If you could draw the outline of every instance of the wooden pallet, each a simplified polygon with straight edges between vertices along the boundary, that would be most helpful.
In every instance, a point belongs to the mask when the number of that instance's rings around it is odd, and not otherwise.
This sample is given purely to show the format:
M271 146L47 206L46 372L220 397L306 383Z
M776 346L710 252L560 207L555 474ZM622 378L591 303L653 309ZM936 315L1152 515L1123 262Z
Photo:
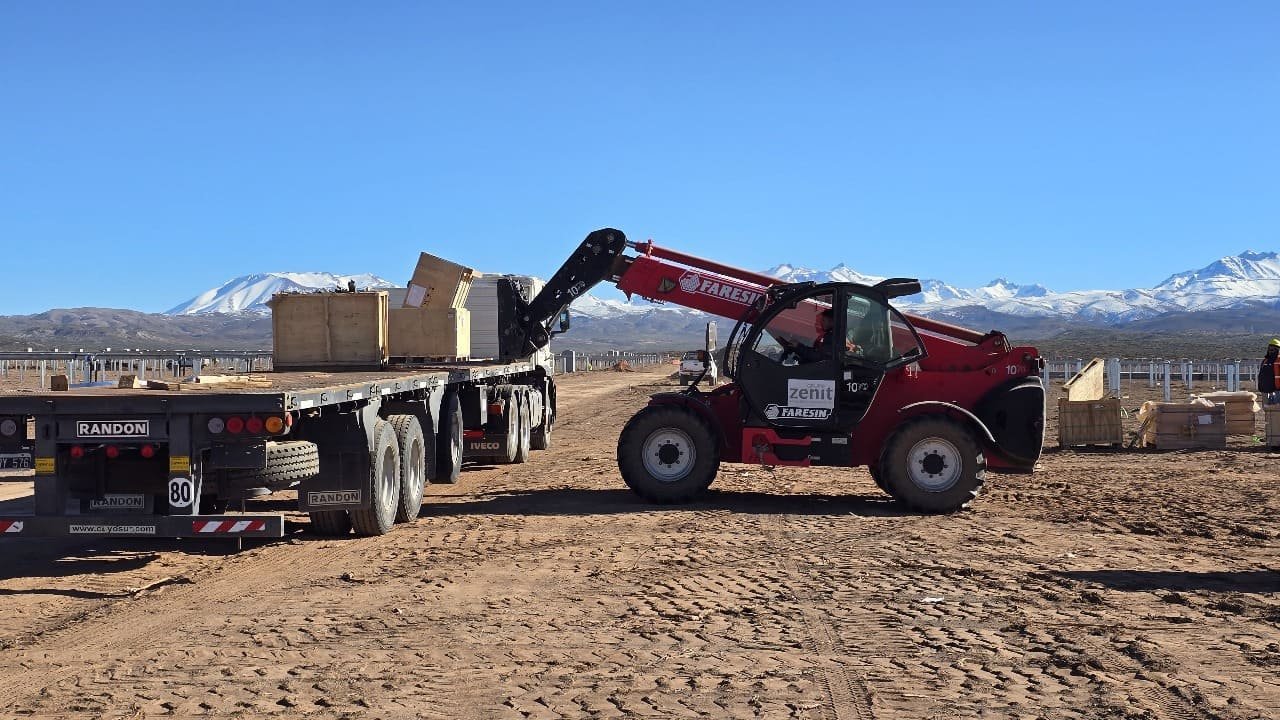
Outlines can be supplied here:
M1117 447L1123 444L1122 411L1120 400L1115 398L1081 401L1074 401L1062 397L1058 404L1058 422L1060 447L1085 446L1098 446Z
M398 357L394 356L390 358L390 364L398 366L431 366L443 364L453 364L470 362L471 358L464 356L410 356Z

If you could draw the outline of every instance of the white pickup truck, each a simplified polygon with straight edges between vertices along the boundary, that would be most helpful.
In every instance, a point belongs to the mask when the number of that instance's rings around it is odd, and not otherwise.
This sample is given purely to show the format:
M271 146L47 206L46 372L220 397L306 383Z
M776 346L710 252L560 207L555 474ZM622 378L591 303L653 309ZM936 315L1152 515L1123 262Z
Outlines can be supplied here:
M703 373L704 365L700 356L705 356L707 373L704 380L714 387L718 382L718 369L712 354L701 351L688 351L683 354L679 370L679 383L683 385L693 382Z

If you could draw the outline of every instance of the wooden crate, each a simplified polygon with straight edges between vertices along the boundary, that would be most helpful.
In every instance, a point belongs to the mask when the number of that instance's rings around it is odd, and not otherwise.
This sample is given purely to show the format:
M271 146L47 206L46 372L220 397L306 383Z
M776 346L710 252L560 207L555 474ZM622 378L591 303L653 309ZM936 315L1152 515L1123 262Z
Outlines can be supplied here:
M273 361L276 370L381 368L386 364L388 356L388 294L384 291L349 293L277 294L271 300L273 332Z
M1218 403L1211 407L1190 403L1147 403L1144 407L1145 415L1142 426L1142 440L1144 446L1153 446L1160 449L1225 448L1226 440L1225 407Z
M1280 405L1264 405L1265 427L1265 444L1270 447L1275 448L1280 448Z
M1198 395L1201 399L1225 406L1226 422L1226 431L1228 435L1256 435L1257 408L1257 397L1254 393L1246 391L1232 392L1219 391Z
M390 355L397 358L468 358L471 353L470 311L462 308L440 309L395 308L390 311Z
M413 275L409 282L403 304L404 308L418 308L439 310L464 307L475 272L471 269L443 259L427 253L421 253Z
M1072 401L1061 397L1058 404L1059 439L1061 447L1081 445L1119 445L1123 443L1123 435L1121 402L1118 398L1084 401Z

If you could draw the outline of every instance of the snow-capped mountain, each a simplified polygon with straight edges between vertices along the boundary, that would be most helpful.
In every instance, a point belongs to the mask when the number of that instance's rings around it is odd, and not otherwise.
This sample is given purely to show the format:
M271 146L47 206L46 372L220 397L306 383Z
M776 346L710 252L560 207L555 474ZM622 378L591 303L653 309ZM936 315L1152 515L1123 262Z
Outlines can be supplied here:
M979 288L962 288L938 279L922 279L922 293L895 301L896 305L910 312L961 319L968 315L1001 315L1028 318L1054 319L1111 325L1173 313L1228 309L1253 304L1280 307L1280 253L1247 251L1239 255L1224 257L1202 268L1173 275L1155 287L1120 290L1087 290L1056 292L1037 284L1020 284L1000 277ZM276 292L344 288L352 280L361 288L388 288L394 284L372 275L336 275L328 273L280 273L244 276L228 282L168 311L172 315L215 313L266 312L265 302ZM707 317L692 309L666 304L655 304L637 296L628 301L586 294L572 305L576 315L594 320L627 319L627 328L670 328L681 322L691 326ZM872 284L885 278L861 273L842 263L824 272L782 263L764 272L787 282L836 281Z
M961 288L937 279L921 280L922 293L896 300L894 305L918 314L943 314L952 317L963 316L967 310L1032 318L1056 318L1106 324L1145 319L1169 313L1227 309L1250 304L1262 304L1280 307L1280 253L1247 251L1236 256L1225 257L1200 269L1173 275L1155 287L1120 290L1090 290L1055 292L1039 284L1019 284L1000 277L979 288ZM842 263L825 272L782 263L763 272L787 282L853 282L871 285L885 278L861 273ZM575 312L598 319L670 308L637 298L630 301L602 300L587 295L574 304Z
M393 283L371 274L340 275L324 272L273 272L238 277L227 282L169 310L164 314L179 315L217 313L269 313L266 303L274 294L282 292L302 292L320 290L345 289L352 280L358 289L395 287Z

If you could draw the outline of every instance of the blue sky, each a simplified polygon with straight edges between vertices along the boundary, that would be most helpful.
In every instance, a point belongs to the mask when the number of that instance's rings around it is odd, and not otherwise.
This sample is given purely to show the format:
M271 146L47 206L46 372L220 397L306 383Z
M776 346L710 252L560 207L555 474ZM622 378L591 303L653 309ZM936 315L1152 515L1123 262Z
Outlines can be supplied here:
M420 249L483 269L548 275L589 230L606 225L689 252L757 270L783 262L825 269L842 262L869 274L918 276L974 287L999 276L1058 289L1141 287L1245 249L1280 249L1280 3L974 3L739 3L506 3L4 3L0 10L0 244L7 258L0 315L88 305L161 311L238 275L277 270L371 272L404 283Z

